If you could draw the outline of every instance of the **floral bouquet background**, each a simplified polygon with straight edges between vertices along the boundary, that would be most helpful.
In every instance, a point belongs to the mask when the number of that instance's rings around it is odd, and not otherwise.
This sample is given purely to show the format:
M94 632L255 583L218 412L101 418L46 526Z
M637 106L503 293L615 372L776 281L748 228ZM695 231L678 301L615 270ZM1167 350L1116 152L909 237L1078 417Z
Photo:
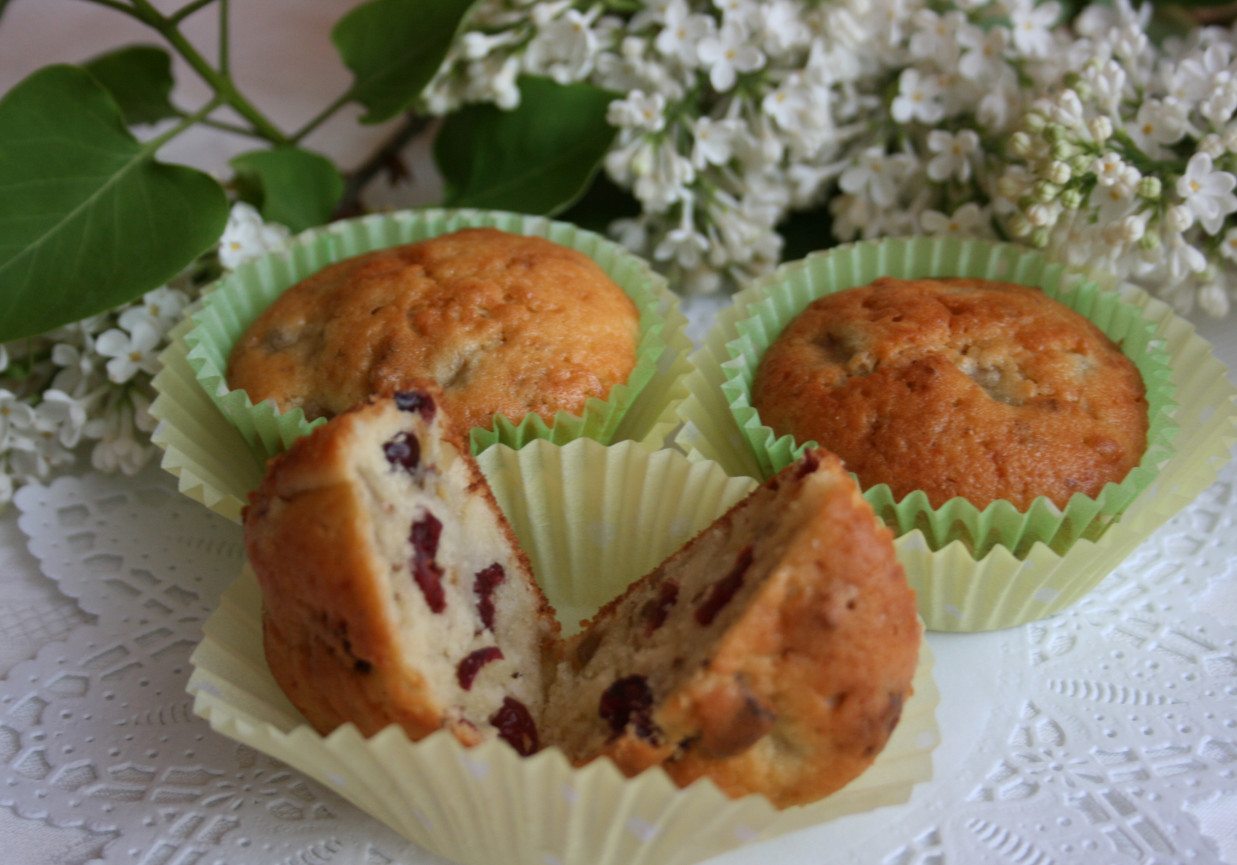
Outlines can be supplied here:
M167 49L140 45L82 62L39 69L0 98L0 396L0 508L20 484L46 478L83 457L102 471L136 472L151 455L150 382L172 327L214 277L286 242L292 232L366 209L365 197L412 135L431 135L446 205L542 213L608 233L653 262L683 294L729 293L788 259L850 239L916 234L949 234L1014 240L1144 287L1186 314L1226 317L1237 285L1237 31L1183 14L1181 5L887 0L481 0L369 0L343 16L330 33L353 84L299 130L279 130L250 103L225 62L200 55L179 30L186 13L160 13L146 0L120 0L106 5L137 19L187 60L214 95L199 107L174 105ZM347 103L363 106L362 123L404 118L388 146L348 173L302 143L321 121ZM193 127L224 124L259 144L232 161L223 180L157 160L159 145ZM184 8L220 7L220 43L226 46L226 2L206 0ZM114 165L90 154L100 139L113 145ZM121 244L132 253L122 262L108 256Z

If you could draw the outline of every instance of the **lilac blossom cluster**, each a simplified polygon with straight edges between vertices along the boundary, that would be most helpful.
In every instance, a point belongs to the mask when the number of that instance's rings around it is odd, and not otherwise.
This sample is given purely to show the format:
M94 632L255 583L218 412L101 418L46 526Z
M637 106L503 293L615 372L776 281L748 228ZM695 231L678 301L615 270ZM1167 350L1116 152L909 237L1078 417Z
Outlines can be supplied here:
M775 266L782 254L781 224L794 212L828 208L832 235L819 243L915 233L1006 237L1032 244L1060 257L1108 266L1165 294L1184 312L1196 304L1214 316L1226 313L1237 256L1237 233L1230 227L1237 145L1237 40L1229 29L1199 28L1188 38L1156 45L1147 37L1150 5L1137 10L1125 0L1090 6L1069 23L1056 0L830 0L658 0L632 5L589 0L490 0L479 8L424 98L427 111L442 115L467 102L486 101L507 109L519 103L518 76L541 74L563 83L586 81L625 95L612 102L608 119L618 132L604 166L608 176L638 199L641 214L610 226L615 237L657 262L690 294L734 286Z

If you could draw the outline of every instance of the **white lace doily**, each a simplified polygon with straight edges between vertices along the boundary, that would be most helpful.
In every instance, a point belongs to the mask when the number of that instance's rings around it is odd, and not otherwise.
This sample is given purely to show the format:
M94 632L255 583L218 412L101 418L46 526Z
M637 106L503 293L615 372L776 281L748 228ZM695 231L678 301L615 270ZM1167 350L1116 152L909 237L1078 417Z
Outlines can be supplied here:
M183 687L201 623L240 567L240 529L175 493L171 478L151 469L136 479L85 475L19 493L19 533L10 514L2 522L0 562L6 577L0 627L9 672L0 685L0 845L21 863L236 863L440 863L325 789L258 753L217 736L194 714ZM908 805L843 820L721 857L717 865L843 861L897 865L956 865L960 863L1237 863L1237 472L1231 465L1212 488L1141 548L1093 593L1062 615L1030 626L987 634L931 636L940 688L942 745L934 757L936 780L920 787ZM25 658L11 662L17 646L26 646Z

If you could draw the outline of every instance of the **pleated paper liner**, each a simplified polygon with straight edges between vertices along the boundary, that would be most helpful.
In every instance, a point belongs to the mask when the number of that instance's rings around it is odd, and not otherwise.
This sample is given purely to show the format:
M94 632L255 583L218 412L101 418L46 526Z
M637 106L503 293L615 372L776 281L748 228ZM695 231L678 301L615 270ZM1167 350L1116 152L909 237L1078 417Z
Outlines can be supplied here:
M1086 316L1119 342L1139 367L1147 385L1151 425L1148 448L1140 467L1121 485L1111 485L1097 501L1078 496L1063 513L1044 505L1023 516L1000 502L983 512L957 500L934 512L923 497L912 495L897 504L883 485L864 492L877 510L897 529L900 555L919 597L921 615L930 629L956 631L989 630L1033 621L1064 609L1092 588L1148 536L1215 479L1237 435L1232 387L1209 345L1163 303L1134 288L1109 289L1097 278L1048 262L1037 253L1012 245L973 240L913 238L851 244L786 266L741 292L721 315L692 359L696 368L688 377L689 396L678 408L684 425L673 440L695 459L715 460L731 474L763 478L799 450L791 439L776 440L751 407L747 392L764 345L816 296L869 282L881 275L910 277L964 275L1037 285Z
M646 262L605 238L566 223L509 213L467 210L418 210L373 215L335 223L297 235L287 250L267 255L232 272L204 293L204 304L192 315L195 325L185 336L190 361L199 382L226 418L235 424L250 447L264 458L279 452L322 420L307 423L302 410L278 411L272 399L254 405L244 391L229 389L226 382L227 359L233 345L251 322L285 289L331 263L372 250L442 235L466 227L489 226L513 233L546 238L592 257L635 303L641 316L636 366L625 384L614 387L606 400L591 399L580 417L560 412L549 426L534 413L517 423L498 417L492 430L477 429L471 434L474 453L497 442L517 447L539 438L560 443L586 436L606 443L627 438L646 439L660 447L669 428L662 420L676 378L684 374L691 343L683 331L685 321L665 281Z
M259 588L247 569L205 626L205 639L194 654L189 690L196 695L195 708L219 731L304 771L430 851L469 865L543 865L552 861L568 865L670 865L700 861L738 847L846 815L906 801L915 785L931 779L931 752L940 739L934 712L940 697L931 675L932 659L924 642L914 685L898 728L875 764L846 788L815 804L778 811L761 795L730 800L707 780L680 790L658 769L627 780L605 759L575 770L555 748L524 759L500 742L468 750L443 733L413 744L395 727L366 741L349 725L324 738L308 727L271 678L262 650ZM710 523L755 486L750 479L729 477L718 467L669 450L651 452L631 442L604 447L587 439L560 446L538 441L518 451L500 445L482 452L479 461L567 630Z

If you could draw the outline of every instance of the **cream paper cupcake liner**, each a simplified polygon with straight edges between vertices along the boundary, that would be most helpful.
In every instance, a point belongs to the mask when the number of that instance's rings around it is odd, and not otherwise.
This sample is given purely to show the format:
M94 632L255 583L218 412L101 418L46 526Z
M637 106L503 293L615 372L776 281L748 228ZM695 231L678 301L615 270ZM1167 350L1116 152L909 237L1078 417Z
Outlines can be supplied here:
M560 443L583 437L609 442L632 437L660 447L673 424L670 409L676 380L687 372L686 360L692 344L684 332L685 320L665 280L643 260L602 236L563 222L503 212L464 210L421 210L372 215L308 230L294 238L287 249L269 254L236 269L204 292L204 303L191 315L195 324L185 336L191 364L202 387L260 457L268 457L285 449L293 440L323 421L307 422L301 409L281 413L270 399L254 405L245 392L228 388L226 380L227 359L233 344L256 317L288 287L334 262L376 249L418 241L467 227L488 226L518 234L544 237L590 256L628 293L640 312L640 337L635 368L625 384L614 387L606 400L591 399L580 417L559 412L549 426L534 413L517 423L497 416L492 430L476 429L470 434L474 453L499 442L516 448L538 438Z
M1047 263L1040 255L1017 246L973 240L914 238L847 245L789 265L741 292L719 318L692 359L695 369L688 377L689 396L678 408L684 424L673 441L693 458L717 461L731 474L765 478L773 465L796 451L793 441L776 442L744 400L762 349L756 343L771 338L773 317L785 323L821 293L867 283L879 275L914 276L970 275L1043 286L1126 342L1147 383L1152 412L1148 451L1131 485L1110 485L1104 509L1079 496L1063 514L1044 506L1025 519L1015 511L1011 529L1003 507L981 512L963 503L933 513L922 497L908 497L894 509L886 487L867 490L867 498L898 528L897 549L919 598L921 615L930 629L954 631L987 630L1031 622L1064 609L1092 588L1148 536L1214 480L1236 438L1233 389L1207 343L1163 303L1135 288L1109 289L1110 280ZM976 554L971 538L994 535L998 527L1009 544L989 543ZM974 521L963 531L950 535L958 516Z
M219 732L271 755L308 774L428 850L468 865L542 865L553 861L568 865L684 865L835 818L907 801L914 786L931 778L933 749L940 741L934 713L939 700L927 644L923 643L912 697L906 702L901 722L875 764L846 788L817 803L778 811L761 795L730 800L706 779L679 790L660 769L627 779L606 759L575 770L555 748L524 759L500 741L467 750L442 732L414 744L396 727L364 740L350 724L323 738L305 723L271 678L262 650L259 588L247 568L206 624L204 640L193 656L194 671L189 682L196 709ZM691 461L672 451L651 452L631 442L604 447L587 439L560 446L538 441L518 451L502 446L485 450L478 459L567 630L711 522L755 486L751 479L729 477L716 465Z

